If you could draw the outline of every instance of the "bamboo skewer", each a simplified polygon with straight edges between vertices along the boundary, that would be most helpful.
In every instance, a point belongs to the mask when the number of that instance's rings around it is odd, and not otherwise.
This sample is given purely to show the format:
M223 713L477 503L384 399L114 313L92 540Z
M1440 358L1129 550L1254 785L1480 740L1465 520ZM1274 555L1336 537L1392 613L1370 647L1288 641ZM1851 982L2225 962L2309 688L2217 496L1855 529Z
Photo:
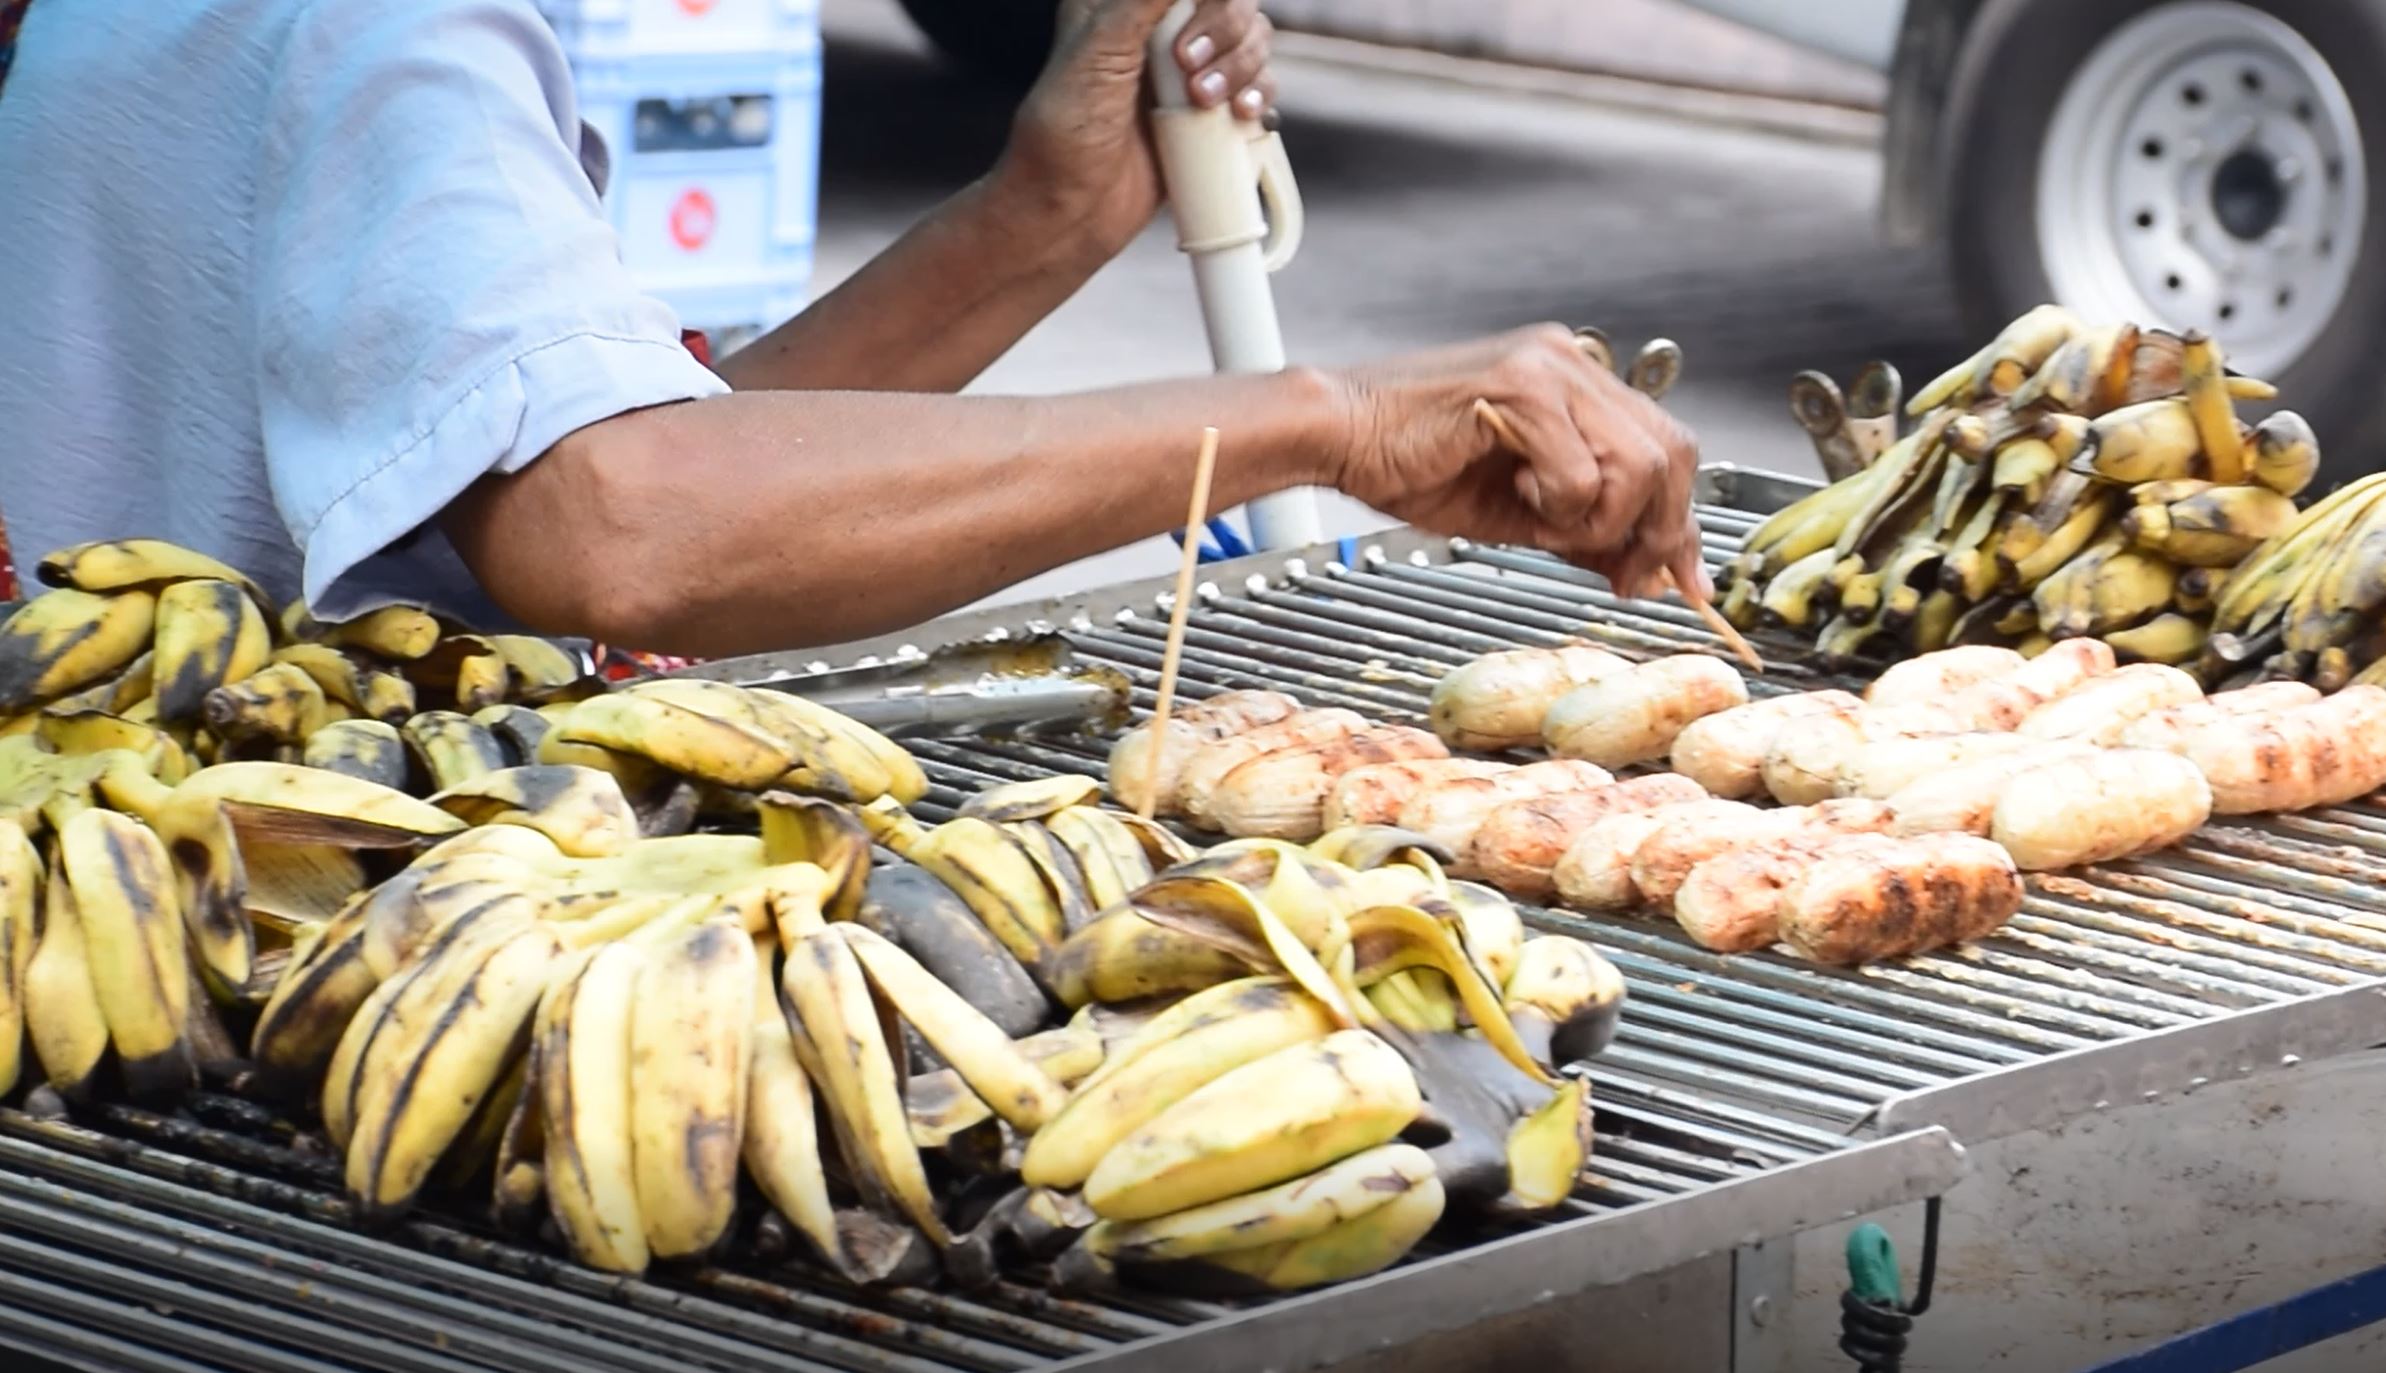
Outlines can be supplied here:
M1741 662L1758 674L1767 670L1760 655L1705 597L1682 585L1669 568L1661 570L1661 576L1701 618ZM1520 436L1503 412L1488 399L1477 399L1474 408L1475 413L1503 444L1520 456L1528 454Z
M1151 726L1153 740L1139 813L1146 821L1154 819L1158 803L1162 760L1167 751L1168 730L1199 555L1199 532L1205 525L1221 431L1213 426L1203 430L1196 465L1182 551Z

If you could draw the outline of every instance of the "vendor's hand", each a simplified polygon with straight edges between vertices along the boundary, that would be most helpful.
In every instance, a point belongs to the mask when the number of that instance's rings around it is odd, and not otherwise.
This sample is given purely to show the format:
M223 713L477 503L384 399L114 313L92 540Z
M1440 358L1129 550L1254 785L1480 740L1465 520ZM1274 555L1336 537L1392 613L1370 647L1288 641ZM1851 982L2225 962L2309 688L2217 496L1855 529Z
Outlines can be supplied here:
M1668 569L1686 591L1711 594L1691 505L1698 453L1692 436L1655 403L1585 357L1568 330L1551 324L1347 374L1351 419L1335 485L1378 510L1434 532L1539 547L1607 576L1622 595L1655 595ZM1497 406L1527 451L1511 452L1473 409L1478 397Z
M1144 115L1148 41L1172 0L1062 0L1054 55L1017 115L1011 139L994 179L997 186L1056 232L1088 236L1086 247L1107 259L1149 224L1162 200L1161 178ZM1253 0L1203 0L1174 46L1175 68L1159 78L1182 82L1188 97L1199 109L1228 104L1240 118L1259 120L1273 105L1275 86L1268 67L1272 27Z

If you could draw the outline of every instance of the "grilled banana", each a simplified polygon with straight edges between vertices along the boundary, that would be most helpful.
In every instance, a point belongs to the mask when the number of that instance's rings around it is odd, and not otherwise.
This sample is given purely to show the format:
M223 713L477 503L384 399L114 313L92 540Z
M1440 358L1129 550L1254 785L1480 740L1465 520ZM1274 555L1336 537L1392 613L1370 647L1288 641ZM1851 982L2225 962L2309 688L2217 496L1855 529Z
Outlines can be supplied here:
M1627 993L1618 970L1586 942L1562 935L1544 935L1525 941L1503 992L1503 1004L1515 1031L1535 1060L1550 1069L1594 1057L1613 1039Z
M592 697L574 706L549 739L590 744L649 759L680 775L735 789L758 790L775 785L796 763L796 751L781 739L726 714L709 714L651 693L622 692Z
M1496 752L1539 742L1543 715L1556 700L1570 690L1628 670L1631 662L1606 651L1584 645L1514 650L1485 654L1452 671L1434 686L1428 711L1434 732L1450 747Z
M89 542L57 550L40 559L35 572L42 584L54 587L70 587L89 592L109 592L137 588L153 590L188 580L218 580L240 586L261 605L269 603L263 592L238 571L214 558L163 540L140 538Z
M506 768L507 760L504 748L493 735L465 715L450 711L425 711L409 719L399 731L434 790L444 792L470 783L486 774Z
M2122 517L2122 527L2139 546L2185 567L2232 568L2267 540L2287 530L2298 516L2292 498L2261 485L2215 486L2164 504L2142 500Z
M632 1118L632 1024L646 953L635 943L612 943L594 949L546 988L537 1007L534 1030L542 1134L542 1181L550 1212L574 1258L591 1267L619 1273L642 1273L651 1258L636 1174Z
M2185 399L2215 482L2234 483L2244 479L2246 463L2236 416L2217 344L2200 330L2185 334L2182 359Z
M2255 427L2249 459L2250 477L2264 486L2288 496L2300 494L2317 475L2320 458L2317 439L2307 421L2292 411L2281 411L2270 415Z
M2146 402L2111 412L2093 422L2090 433L2093 450L2074 462L2104 480L2124 485L2176 478L2214 479L2217 475L2189 401L2183 398Z

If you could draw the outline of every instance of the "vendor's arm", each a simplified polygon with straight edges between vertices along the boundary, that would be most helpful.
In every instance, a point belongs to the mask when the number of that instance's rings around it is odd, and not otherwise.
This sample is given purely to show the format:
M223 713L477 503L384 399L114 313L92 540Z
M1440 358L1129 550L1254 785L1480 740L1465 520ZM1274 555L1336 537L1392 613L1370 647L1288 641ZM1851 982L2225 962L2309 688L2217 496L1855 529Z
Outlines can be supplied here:
M1686 499L1695 446L1651 403L1584 359L1567 331L1551 326L1358 372L1198 379L1070 397L1019 399L857 393L743 394L626 414L575 433L529 469L484 483L453 509L446 526L494 598L532 627L711 657L844 640L911 625L1039 572L1182 522L1197 433L1209 423L1225 429L1213 502L1218 509L1295 485L1330 484L1430 529L1552 548L1644 590L1660 565L1696 584L1703 577ZM1469 413L1477 395L1501 404L1532 451L1527 461L1502 451Z
M1072 0L1063 8L1055 58L1017 113L1006 152L994 170L959 194L804 313L725 360L721 373L740 389L954 391L967 384L1074 293L1149 223L1160 201L1160 182L1141 110L1148 38L1171 0ZM1203 0L1174 46L1177 70L1157 78L1180 81L1197 107L1227 105L1243 118L1257 119L1270 107L1274 84L1267 68L1270 27L1254 0Z

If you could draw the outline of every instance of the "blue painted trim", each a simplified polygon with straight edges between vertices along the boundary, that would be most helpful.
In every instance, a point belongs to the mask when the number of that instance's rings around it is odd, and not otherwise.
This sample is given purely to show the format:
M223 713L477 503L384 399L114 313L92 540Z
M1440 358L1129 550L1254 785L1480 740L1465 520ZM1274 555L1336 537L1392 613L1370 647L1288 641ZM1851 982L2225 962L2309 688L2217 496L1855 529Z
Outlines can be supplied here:
M2380 1267L2187 1333L2082 1373L2234 1373L2366 1326L2386 1322L2386 1267Z

